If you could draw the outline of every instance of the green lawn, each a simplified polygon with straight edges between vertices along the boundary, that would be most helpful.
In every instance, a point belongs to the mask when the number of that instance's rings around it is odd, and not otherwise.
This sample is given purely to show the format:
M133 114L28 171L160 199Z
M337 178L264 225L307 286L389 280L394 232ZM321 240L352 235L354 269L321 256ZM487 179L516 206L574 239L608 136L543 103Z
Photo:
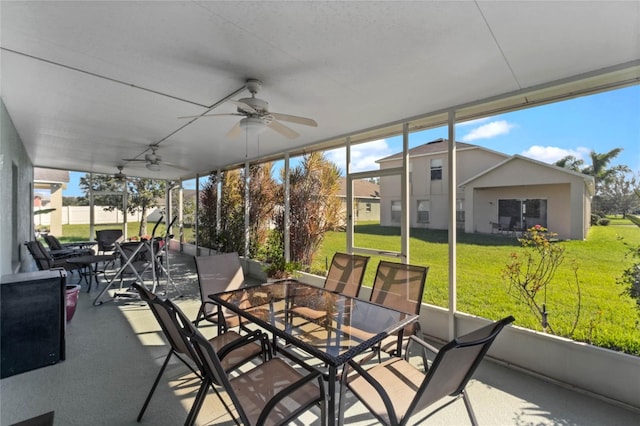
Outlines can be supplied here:
M575 260L579 264L578 275L581 284L582 306L579 322L573 338L600 346L640 355L640 317L631 298L621 295L622 289L615 280L631 261L625 257L626 250L622 241L640 245L640 229L626 220L616 218L613 225L592 227L587 241L569 241L557 243L566 247L566 257L547 293L547 308L550 313L549 321L557 332L567 332L572 326L577 298L570 264ZM492 319L498 319L510 314L516 316L516 324L537 330L542 329L527 308L508 294L508 286L502 279L502 272L512 252L522 250L516 238L503 236L459 233L457 248L457 278L458 310ZM411 263L429 266L424 302L443 307L448 305L448 248L446 231L411 229ZM399 250L399 228L381 227L376 224L356 225L355 246L389 250ZM311 271L324 271L334 252L346 250L346 234L342 232L329 232L314 261ZM88 225L64 225L62 241L76 241L89 239ZM372 285L379 256L370 260L364 280L365 285ZM137 235L139 223L129 223L128 236ZM164 224L157 229L156 235L164 235ZM96 229L114 228L118 225L100 225ZM193 230L186 228L185 235ZM147 229L150 234L152 223Z
M619 225L591 227L587 241L569 241L556 243L566 247L565 258L547 292L547 309L550 313L549 321L556 332L567 333L572 327L577 301L577 296L571 263L577 261L582 303L580 318L573 338L600 346L640 355L640 316L631 297L621 296L622 289L615 280L631 261L625 257L626 249L620 238L631 244L640 244L640 229L621 219ZM516 239L502 236L458 233L457 250L457 310L493 319L498 319L512 313L516 318L516 324L538 330L542 329L526 306L508 294L508 284L502 280L502 272L512 252L522 250ZM448 305L448 248L446 231L412 229L410 245L411 263L429 266L424 302L443 307ZM355 246L391 250L399 248L399 228L383 228L376 225L357 225ZM345 232L330 232L314 262L313 270L323 270L335 251L345 251ZM365 285L372 285L378 258L372 256L364 280Z
M89 224L78 224L76 225L63 225L62 229L63 235L58 237L61 242L86 241L91 239L89 235ZM140 223L138 222L127 223L127 235L130 237L138 235ZM110 229L121 229L123 224L101 224L99 225L95 225L95 230ZM164 223L161 223L156 230L155 235L156 236L164 237L166 228ZM184 229L185 236L185 240L189 241L193 234L192 228L186 226ZM147 224L147 234L150 235L156 223ZM179 230L175 226L171 230L175 233Z

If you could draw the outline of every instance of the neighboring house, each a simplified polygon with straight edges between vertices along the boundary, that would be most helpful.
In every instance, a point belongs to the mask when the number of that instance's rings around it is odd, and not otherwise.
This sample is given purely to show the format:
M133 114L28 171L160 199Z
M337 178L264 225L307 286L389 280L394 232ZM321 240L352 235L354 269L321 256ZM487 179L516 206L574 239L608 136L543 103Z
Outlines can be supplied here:
M520 230L538 224L546 227L563 239L585 239L590 224L591 200L594 193L593 177L516 155L511 156L471 144L456 142L457 167L456 210L457 226L467 232L490 233L495 229L493 223L504 229ZM448 201L447 140L439 139L409 150L410 189L410 226L419 228L448 229ZM392 176L380 178L381 208L381 225L386 226L399 226L401 214L400 177ZM382 169L400 166L403 154L399 153L377 161Z
M353 208L354 214L353 216L354 224L365 221L371 221L380 222L380 186L376 183L366 180L353 180ZM340 187L336 196L341 198L341 211L346 213L346 186L347 180L343 177L339 178ZM346 216L343 215L344 221L341 225L346 226Z
M58 236L62 235L62 192L69 181L69 172L61 170L38 168L33 168L34 178L34 192L39 191L49 192L49 204L44 203L46 197L39 193L42 207L51 208L55 209L50 214L49 231L54 235ZM36 201L34 195L34 207Z

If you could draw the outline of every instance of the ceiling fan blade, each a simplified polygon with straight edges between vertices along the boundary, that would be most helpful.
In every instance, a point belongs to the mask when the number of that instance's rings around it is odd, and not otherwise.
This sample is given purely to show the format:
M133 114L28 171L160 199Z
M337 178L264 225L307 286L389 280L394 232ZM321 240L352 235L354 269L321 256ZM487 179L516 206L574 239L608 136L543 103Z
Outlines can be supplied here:
M135 158L131 159L122 159L122 161L133 162L145 162L148 160L144 159L138 159Z
M243 102L238 101L234 100L230 100L228 101L234 104L243 111L253 114L258 114L258 111L256 110L251 106Z
M267 126L279 133L288 138L293 139L299 136L299 134L295 131L276 120L274 120Z
M312 119L303 117L289 115L285 114L270 112L269 114L273 116L277 120L300 124L314 127L318 126L316 121Z
M237 122L231 129L227 134L226 137L231 138L236 138L240 136L241 132L240 122Z
M244 116L243 114L237 113L221 113L219 114L213 114L201 115L185 116L177 117L179 119L202 118L205 117L209 117L230 116Z
M192 171L189 169L176 164L168 162L160 162L161 165L166 166L164 165L171 167L182 170L187 171Z

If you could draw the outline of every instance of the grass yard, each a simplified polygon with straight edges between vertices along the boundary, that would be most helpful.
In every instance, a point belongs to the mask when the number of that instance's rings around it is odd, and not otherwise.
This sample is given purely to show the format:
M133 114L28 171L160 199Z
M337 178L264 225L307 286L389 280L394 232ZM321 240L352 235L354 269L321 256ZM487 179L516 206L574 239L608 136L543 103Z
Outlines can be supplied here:
M577 293L571 265L577 262L582 304L578 325L573 335L574 339L640 356L640 317L631 298L621 295L622 289L615 280L632 261L625 257L626 251L623 241L636 245L640 244L640 229L626 220L618 218L609 226L596 226L591 228L587 241L570 241L558 242L566 248L564 261L547 291L547 309L550 313L549 322L558 334L568 334L574 321L577 303ZM508 294L508 284L503 281L502 272L512 252L523 250L516 238L496 235L458 233L457 250L457 278L458 310L492 319L498 319L510 314L514 315L517 325L537 330L542 329L528 307ZM429 266L424 302L443 307L448 306L448 248L446 231L417 229L412 229L410 244L411 263ZM400 246L400 228L382 227L377 224L356 225L355 246L398 251ZM343 232L329 232L312 265L312 271L324 271L336 251L345 251L347 235ZM62 241L89 240L89 225L64 225ZM370 286L374 278L379 257L372 256L364 280L365 285ZM128 236L137 235L139 223L128 223ZM155 235L163 236L166 229L161 223ZM96 229L114 228L119 225L97 225ZM192 232L192 228L184 228L187 241ZM149 224L146 232L151 233L154 224Z
M89 224L75 224L73 225L63 225L62 228L63 235L58 237L61 242L86 241L90 240L89 229ZM138 222L127 223L127 235L130 237L138 235L140 223ZM100 224L95 226L95 230L112 229L121 229L123 224ZM165 235L166 227L164 223L161 223L156 230L155 236L163 237ZM193 229L190 227L185 227L184 230L185 236L185 240L188 241L193 238ZM156 223L147 223L147 234L150 235ZM174 226L171 230L175 233L178 232L178 228Z
M622 288L615 281L631 261L625 257L626 249L622 241L636 245L640 244L640 229L621 219L617 225L592 227L587 241L572 241L558 242L566 248L564 261L547 291L547 309L550 313L549 322L557 334L567 334L572 328L578 300L572 264L576 264L581 290L581 312L573 339L640 356L640 317L632 298L621 296ZM502 272L512 252L523 250L515 237L459 233L457 248L457 280L458 310L492 319L498 319L510 314L514 315L517 325L537 330L542 328L527 307L509 294L508 284L502 280ZM447 231L412 229L410 244L411 263L429 266L424 302L443 307L448 306L448 252ZM357 225L355 241L356 246L396 251L399 246L399 228L382 228L377 225ZM345 250L346 233L342 232L330 232L327 236L314 262L312 270L324 270L326 261L330 261L334 252ZM363 283L371 286L379 258L371 257Z

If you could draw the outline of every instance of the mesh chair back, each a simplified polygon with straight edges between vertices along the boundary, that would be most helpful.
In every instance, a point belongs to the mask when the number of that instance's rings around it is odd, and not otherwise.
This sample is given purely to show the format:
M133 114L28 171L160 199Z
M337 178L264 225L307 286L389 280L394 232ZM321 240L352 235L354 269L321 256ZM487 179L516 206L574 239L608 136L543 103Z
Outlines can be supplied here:
M43 236L45 240L45 241L51 250L64 250L64 248L57 238L52 235L48 234Z
M171 317L171 315L164 303L156 294L150 291L144 286L134 282L133 286L138 292L141 299L147 303L157 321L161 327L170 345L176 352L193 357L193 355L190 349L185 343L179 330L176 326L175 322Z
M232 253L224 253L211 256L195 256L195 261L198 278L202 307L205 317L215 322L217 319L213 314L218 311L218 306L214 304L208 297L208 295L237 289L243 286L244 282L244 275L238 254L234 252ZM230 311L223 310L226 316L232 315Z
M428 267L405 264L385 261L380 261L373 286L370 301L404 312L415 314L419 314L428 270ZM405 333L413 334L416 326L417 325L413 324L405 328Z
M172 314L171 319L176 327L179 331L185 345L190 346L195 350L193 359L196 363L203 374L210 378L215 383L223 386L227 389L230 389L228 378L226 373L218 356L210 343L200 332L185 315L181 309L170 300L164 302Z
M35 240L24 243L26 244L28 250L34 259L39 270L47 270L51 269L54 265L54 261L49 253L39 241Z
M96 231L96 239L98 246L98 252L113 251L115 250L115 243L123 239L123 234L122 230L118 229L108 229L106 230L100 230Z
M418 393L423 392L416 407L419 410L428 406L446 396L456 396L462 392L498 334L505 326L514 321L514 317L510 316L499 321L493 323L453 340L444 346L438 353Z
M370 257L344 253L335 253L334 255L325 281L324 288L350 297L357 297L360 289L368 261Z

